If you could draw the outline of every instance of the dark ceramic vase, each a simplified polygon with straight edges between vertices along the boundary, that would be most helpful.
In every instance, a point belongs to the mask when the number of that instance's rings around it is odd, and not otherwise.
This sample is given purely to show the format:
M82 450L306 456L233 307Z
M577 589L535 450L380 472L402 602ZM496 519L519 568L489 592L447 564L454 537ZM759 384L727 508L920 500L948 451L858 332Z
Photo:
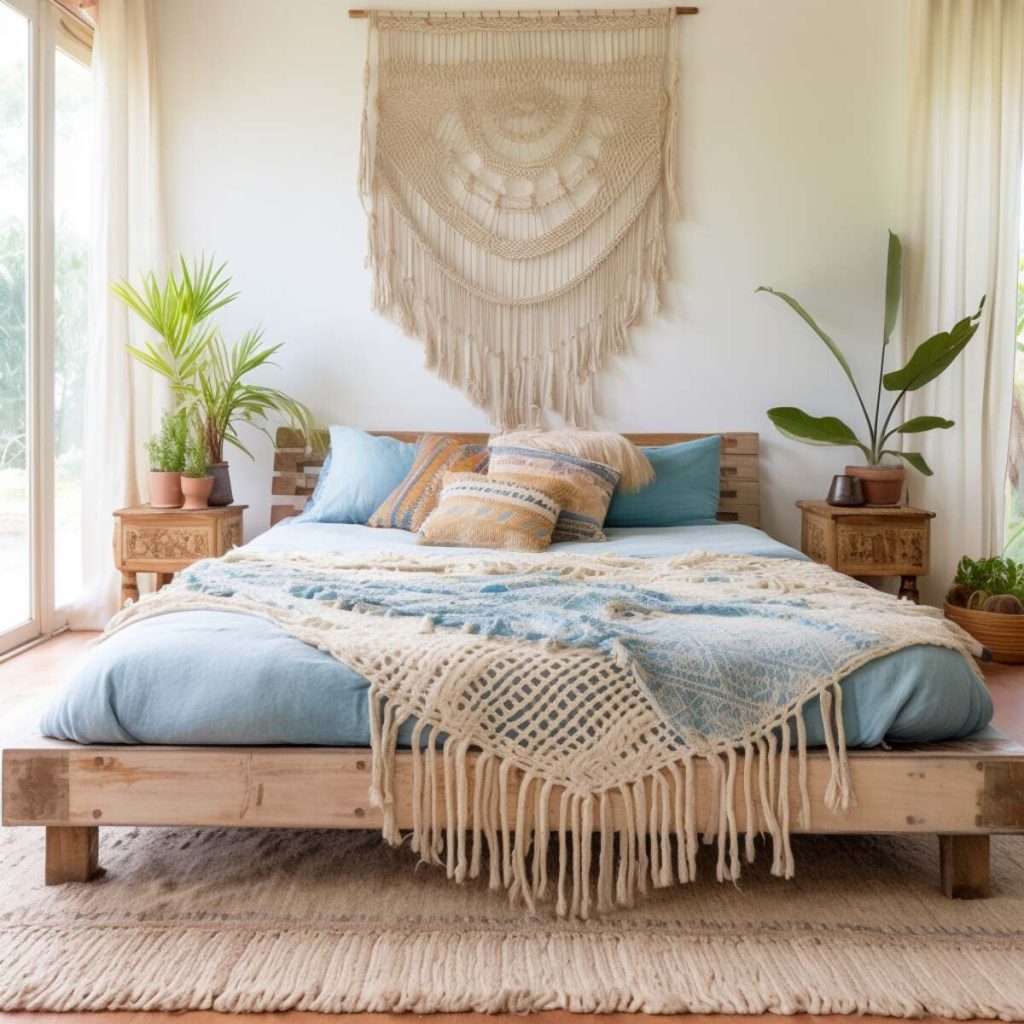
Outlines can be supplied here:
M826 501L829 505L839 507L859 507L865 505L865 500L860 479L853 475L834 475Z
M218 507L228 506L232 503L233 497L229 472L229 466L227 462L219 462L208 465L208 471L213 477L214 481L212 489L207 500L209 506Z

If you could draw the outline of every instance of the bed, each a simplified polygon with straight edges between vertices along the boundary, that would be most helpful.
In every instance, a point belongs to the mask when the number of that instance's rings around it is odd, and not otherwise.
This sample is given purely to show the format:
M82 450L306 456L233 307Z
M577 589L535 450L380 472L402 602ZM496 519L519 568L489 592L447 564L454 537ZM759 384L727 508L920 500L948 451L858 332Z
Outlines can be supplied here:
M380 812L367 803L370 770L367 683L358 673L264 620L233 612L193 611L137 622L102 645L42 720L42 733L4 751L4 824L46 826L46 882L85 881L97 871L99 826L140 825L380 828ZM1024 831L1024 750L988 726L992 708L987 692L960 654L918 646L879 658L844 680L844 718L858 803L839 816L826 810L822 801L830 770L824 752L812 749L806 766L811 818L792 830L819 833L934 833L940 836L942 886L949 897L976 897L988 894L988 835ZM601 545L575 543L572 551L647 557L711 551L780 559L805 557L759 531L757 436L749 434L724 435L719 523L712 526L612 530ZM409 533L364 527L284 522L311 491L320 460L301 451L288 431L281 431L275 466L275 527L251 543L251 550L347 553L406 549L415 542ZM397 777L410 773L411 722L398 737ZM820 710L810 705L804 715L811 747L823 744ZM698 809L710 805L711 780L701 767L696 778ZM701 435L630 435L641 445L667 444ZM413 813L398 786L398 828L409 828ZM454 435L472 443L479 435ZM624 812L612 801L613 817Z

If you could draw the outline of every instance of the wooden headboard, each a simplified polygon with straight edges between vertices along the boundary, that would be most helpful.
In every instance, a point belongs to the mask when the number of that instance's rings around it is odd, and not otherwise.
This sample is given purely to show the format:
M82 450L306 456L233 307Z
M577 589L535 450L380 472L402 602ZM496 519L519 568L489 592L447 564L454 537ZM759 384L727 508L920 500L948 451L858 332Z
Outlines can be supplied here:
M759 496L759 434L751 432L722 434L721 486L717 519L758 527L760 523ZM277 430L272 492L271 525L301 510L315 486L325 455L307 453L300 434L290 428L282 427ZM656 447L702 438L711 435L699 433L627 433L626 437L638 445ZM464 443L485 444L489 435L481 433L431 431L446 434ZM384 435L415 443L423 433L414 431L369 431L376 435ZM325 430L321 447L326 450L328 437Z

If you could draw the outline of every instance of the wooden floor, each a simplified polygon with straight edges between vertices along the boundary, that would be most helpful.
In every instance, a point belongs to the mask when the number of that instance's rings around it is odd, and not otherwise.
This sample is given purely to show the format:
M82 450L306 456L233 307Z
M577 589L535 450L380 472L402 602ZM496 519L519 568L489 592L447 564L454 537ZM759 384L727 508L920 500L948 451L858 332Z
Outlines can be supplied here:
M1024 743L1024 665L998 665L993 663L987 666L985 672L986 680L995 704L994 724L1006 734Z
M19 733L23 735L26 723L37 721L40 711L83 656L85 644L93 634L68 632L0 664L0 746ZM196 1011L181 1014L136 1012L67 1014L45 1013L0 1013L0 1024L217 1024L225 1019L223 1014ZM985 673L996 707L994 725L1024 743L1024 666L989 665ZM593 1024L755 1024L751 1016L694 1016L673 1018L626 1014L594 1015ZM240 1014L247 1024L323 1024L323 1014L291 1012L282 1014ZM344 1024L408 1024L409 1014L346 1014ZM495 1024L495 1018L480 1014L447 1014L431 1016L431 1024ZM581 1024L581 1016L557 1011L531 1015L530 1024L558 1024L567 1020ZM801 1015L794 1022L848 1024L846 1017ZM861 1017L860 1021L877 1024L887 1018ZM511 1024L519 1018L507 1017L503 1024Z

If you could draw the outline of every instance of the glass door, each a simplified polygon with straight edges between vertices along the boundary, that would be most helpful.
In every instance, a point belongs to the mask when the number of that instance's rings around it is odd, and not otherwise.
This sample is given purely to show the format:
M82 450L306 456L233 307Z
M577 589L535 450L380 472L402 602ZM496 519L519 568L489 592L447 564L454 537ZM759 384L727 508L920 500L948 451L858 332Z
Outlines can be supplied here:
M0 1L0 652L27 640L39 633L38 590L33 554L35 544L31 438L31 369L34 320L32 313L32 174L33 156L32 77L33 25L29 12Z
M80 469L87 326L87 274L92 124L89 28L47 0L0 0L0 654L65 625L64 609L81 590L80 523Z
M90 226L92 119L92 84L88 49L71 37L67 26L57 35L54 62L53 308L52 411L53 517L53 603L58 621L63 618L62 611L81 593L81 485L83 417L88 330L88 234Z

